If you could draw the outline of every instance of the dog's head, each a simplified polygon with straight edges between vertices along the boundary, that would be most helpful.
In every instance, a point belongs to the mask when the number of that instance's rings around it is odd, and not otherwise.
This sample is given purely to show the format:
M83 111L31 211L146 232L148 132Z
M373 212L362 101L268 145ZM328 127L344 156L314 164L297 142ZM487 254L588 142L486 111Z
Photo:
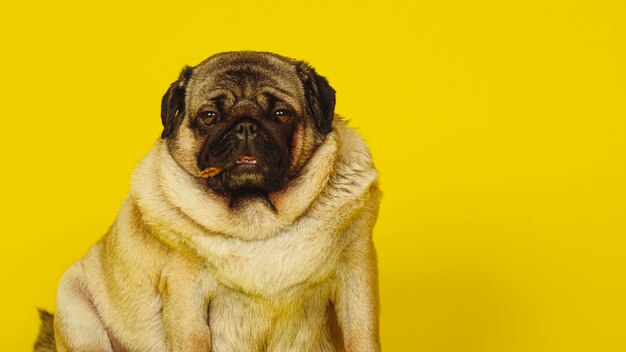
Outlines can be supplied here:
M174 159L189 173L200 179L214 192L229 196L272 192L282 189L296 176L330 131L334 113L335 91L322 76L304 62L269 53L248 51L222 53L210 57L195 67L184 67L178 80L172 84L163 97L161 115L164 129L162 134ZM214 175L204 179L199 175L208 170Z

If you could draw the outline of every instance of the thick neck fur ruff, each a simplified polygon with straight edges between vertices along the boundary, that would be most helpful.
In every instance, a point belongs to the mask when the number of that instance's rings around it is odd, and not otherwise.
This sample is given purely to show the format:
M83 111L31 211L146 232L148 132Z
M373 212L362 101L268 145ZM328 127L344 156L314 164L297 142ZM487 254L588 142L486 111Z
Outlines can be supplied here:
M262 200L245 203L236 211L230 208L228 202L219 196L211 193L194 177L185 172L169 154L166 144L160 141L139 165L132 179L131 196L141 212L142 219L159 239L175 249L186 249L203 260L219 282L236 290L276 297L295 288L323 282L331 274L345 247L356 236L369 234L352 233L345 228L360 214L377 211L378 195L376 186L377 174L369 151L364 141L343 121L337 121L332 131L310 159L300 176L282 191L270 195L275 210Z

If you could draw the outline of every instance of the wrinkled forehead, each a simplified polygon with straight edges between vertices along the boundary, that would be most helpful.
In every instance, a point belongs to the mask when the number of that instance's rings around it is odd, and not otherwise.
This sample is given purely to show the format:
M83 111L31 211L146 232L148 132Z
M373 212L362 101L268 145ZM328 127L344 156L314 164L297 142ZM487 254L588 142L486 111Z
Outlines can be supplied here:
M284 59L267 54L265 55L257 53L252 54L234 53L229 55L221 55L210 58L194 68L187 90L188 96L193 100L204 100L211 99L217 95L234 95L235 99L253 98L260 94L270 94L288 102L299 105L304 100L304 91L301 81L297 75L294 64Z

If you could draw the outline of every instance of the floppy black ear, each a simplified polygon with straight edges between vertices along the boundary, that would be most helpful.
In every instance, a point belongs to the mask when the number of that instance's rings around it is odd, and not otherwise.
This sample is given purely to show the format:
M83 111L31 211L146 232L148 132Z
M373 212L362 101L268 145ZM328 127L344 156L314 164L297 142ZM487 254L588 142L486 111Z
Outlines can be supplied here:
M161 110L161 117L164 129L160 138L169 138L180 125L184 117L185 109L185 96L187 84L192 72L192 67L186 65L182 70L177 81L172 83L162 99Z
M296 66L296 71L302 81L304 87L307 104L307 108L309 112L314 119L317 126L320 131L325 134L331 131L335 104L335 91L324 77L317 74L313 68L301 61Z

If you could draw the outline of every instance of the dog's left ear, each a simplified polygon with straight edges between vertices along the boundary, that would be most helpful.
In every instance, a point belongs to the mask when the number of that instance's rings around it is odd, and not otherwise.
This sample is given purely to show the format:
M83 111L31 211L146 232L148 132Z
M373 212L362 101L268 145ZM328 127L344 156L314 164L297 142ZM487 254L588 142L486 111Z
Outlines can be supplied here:
M301 61L296 64L296 71L302 82L304 87L307 104L307 108L309 112L314 119L319 130L325 134L331 131L335 105L335 90L329 84L326 78L317 74L314 69L304 62Z
M185 97L187 84L192 73L192 67L186 65L182 70L177 81L172 83L162 99L161 110L161 117L164 129L160 138L169 138L180 125L184 117L185 109Z

